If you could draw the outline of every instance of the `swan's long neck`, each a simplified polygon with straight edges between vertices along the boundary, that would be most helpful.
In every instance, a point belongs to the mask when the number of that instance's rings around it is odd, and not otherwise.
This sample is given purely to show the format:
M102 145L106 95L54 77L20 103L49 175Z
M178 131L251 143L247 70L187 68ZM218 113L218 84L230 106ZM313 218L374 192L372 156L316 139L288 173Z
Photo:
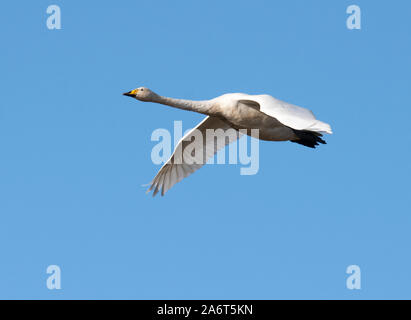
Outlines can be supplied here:
M158 103L166 105L185 110L192 111L204 114L210 115L213 113L212 108L212 104L210 100L200 101L196 101L180 99L176 99L157 95L155 99L154 98L152 102Z

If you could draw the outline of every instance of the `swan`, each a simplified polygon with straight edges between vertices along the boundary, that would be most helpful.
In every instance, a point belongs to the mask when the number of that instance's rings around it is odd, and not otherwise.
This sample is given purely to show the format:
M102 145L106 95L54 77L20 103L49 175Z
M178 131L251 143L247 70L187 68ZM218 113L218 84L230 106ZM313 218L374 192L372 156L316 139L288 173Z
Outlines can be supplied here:
M327 144L321 137L324 133L333 134L330 125L316 119L313 113L309 110L277 99L269 95L250 95L242 93L233 93L225 94L210 100L196 101L164 97L157 94L144 86L122 94L144 102L153 102L185 110L192 111L206 115L205 119L198 124L195 128L187 133L178 143L172 155L159 171L152 181L147 192L153 191L153 197L161 190L162 196L174 185L200 168L219 150L240 137L240 131L251 135L251 129L259 129L259 139L267 141L290 141L307 147L314 148L320 144ZM183 155L196 131L205 135L207 129L233 129L239 134L229 136L222 145L216 145L211 140L212 146L208 146L209 142L203 139L203 156L202 161L188 163Z

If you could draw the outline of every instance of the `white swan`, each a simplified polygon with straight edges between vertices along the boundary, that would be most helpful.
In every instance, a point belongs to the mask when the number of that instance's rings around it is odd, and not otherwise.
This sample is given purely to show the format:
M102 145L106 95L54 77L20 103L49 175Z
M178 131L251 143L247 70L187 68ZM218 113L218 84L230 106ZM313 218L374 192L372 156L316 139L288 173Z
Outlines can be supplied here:
M248 134L254 129L259 129L259 139L271 141L289 141L301 144L308 147L314 148L320 143L327 143L321 138L323 133L333 134L329 124L317 120L311 111L279 100L269 95L249 95L241 93L226 94L210 100L196 101L177 99L162 97L144 86L123 94L141 101L158 103L190 111L201 113L207 116L199 125L183 137L176 147L171 157L163 166L154 178L148 191L154 190L153 197L160 191L163 196L172 186L197 170L222 147L236 140L240 135L238 129L246 129ZM220 129L226 130L232 128L238 133L225 141L225 145L215 145L212 140L213 147L207 146L207 139L203 139L203 156L201 161L187 163L184 159L186 148L191 142L195 129L205 135L207 129Z

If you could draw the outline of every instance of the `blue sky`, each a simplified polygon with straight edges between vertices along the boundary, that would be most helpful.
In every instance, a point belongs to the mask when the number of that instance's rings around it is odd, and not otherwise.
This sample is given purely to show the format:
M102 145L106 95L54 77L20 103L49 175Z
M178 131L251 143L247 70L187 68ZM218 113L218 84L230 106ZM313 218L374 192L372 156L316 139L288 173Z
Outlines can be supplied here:
M409 88L411 78L410 3L405 1L284 1L122 1L115 4L106 1L3 1L0 9L1 69L0 140L0 298L41 299L411 299L410 212L411 134L409 128L411 92ZM260 142L260 170L256 176L240 176L240 165L225 165L205 167L177 185L163 198L146 195L141 185L150 182L158 169L151 161L151 133L158 128L172 129L174 120L182 120L185 129L195 126L204 116L163 106L133 101L120 93L142 85L149 87L162 95L191 99L208 99L227 92L264 93L312 109L320 119L331 124L336 134L327 138L328 144L314 151L292 143ZM354 31L346 29L346 8L353 3L362 8L362 29ZM360 266L362 274L362 290L346 289L346 267L353 264ZM60 5L62 15L62 30L48 30L46 8L52 4ZM55 264L61 267L61 291L46 288L46 267Z

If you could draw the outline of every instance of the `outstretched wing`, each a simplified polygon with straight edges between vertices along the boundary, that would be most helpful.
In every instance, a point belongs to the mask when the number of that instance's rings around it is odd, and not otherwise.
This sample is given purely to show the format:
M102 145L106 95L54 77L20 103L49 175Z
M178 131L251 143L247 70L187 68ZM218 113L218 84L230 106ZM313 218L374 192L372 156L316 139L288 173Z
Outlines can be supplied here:
M298 106L293 105L275 98L269 95L256 95L254 96L249 96L252 100L258 103L260 107L260 111L276 119L283 124L297 130L306 130L315 132L333 134L330 125L321 121L317 120L313 113L309 110Z
M215 155L221 149L230 143L235 141L240 137L240 132L232 128L226 123L218 118L207 116L201 123L182 138L179 142L170 158L159 171L153 180L148 191L154 190L153 197L161 190L161 195L163 195L174 185L200 168L206 163L208 159ZM215 143L214 139L206 139L206 132L208 128L214 130L221 129L225 131L231 129L233 134L227 134L224 138L224 143ZM200 142L192 141L193 137L195 141L197 135L202 135ZM195 152L193 155L193 143L195 143Z

